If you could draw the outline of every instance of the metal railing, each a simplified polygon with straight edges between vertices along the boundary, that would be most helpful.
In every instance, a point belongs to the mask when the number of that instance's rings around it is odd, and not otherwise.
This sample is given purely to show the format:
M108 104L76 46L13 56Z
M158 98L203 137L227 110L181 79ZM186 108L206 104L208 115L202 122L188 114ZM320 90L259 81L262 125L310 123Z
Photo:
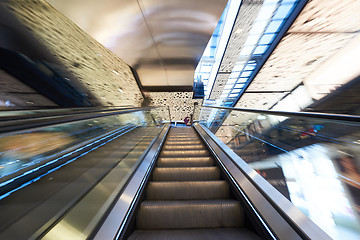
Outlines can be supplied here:
M328 113L310 112L299 112L277 111L270 110L248 109L244 108L224 107L204 105L201 107L229 110L239 111L246 112L264 114L281 116L290 117L303 117L307 118L308 117L322 119L332 120L343 121L356 122L360 122L360 116L355 115L337 114Z

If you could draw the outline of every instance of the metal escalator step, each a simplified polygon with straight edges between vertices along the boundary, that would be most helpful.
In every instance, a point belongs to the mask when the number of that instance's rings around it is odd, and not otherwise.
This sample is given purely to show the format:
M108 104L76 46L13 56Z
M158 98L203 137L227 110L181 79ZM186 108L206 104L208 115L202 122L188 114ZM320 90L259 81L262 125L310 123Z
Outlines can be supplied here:
M207 148L202 144L190 144L184 145L180 144L176 145L175 144L171 145L165 145L163 149L164 150L188 150L186 149L193 150L204 150Z
M164 150L160 153L160 157L169 157L180 156L185 157L196 156L200 157L201 156L210 156L210 152L209 154L208 150L179 150L181 151L173 150Z
M159 158L157 162L157 167L189 167L208 166L213 166L214 164L214 160L210 157L177 157L179 158L173 157L175 158L169 157L165 157L167 158Z
M201 239L212 240L260 240L260 237L256 235L248 230L244 228L224 228L220 229L193 229L171 230L137 230L127 239L130 240L183 240L197 240Z
M200 139L196 138L192 138L194 139L180 139L170 140L166 140L165 145L179 144L182 143L183 145L192 144L195 142L197 142L201 144L203 144Z
M137 222L137 229L145 230L152 229L183 229L206 228L227 228L242 227L244 224L244 216L243 209L238 201L232 200L199 200L197 201L146 201L142 202L138 213Z
M219 180L220 178L220 172L219 168L214 166L215 167L196 167L166 168L160 167L162 168L156 167L153 171L152 180L155 181L200 181L215 180Z
M197 136L199 135L193 132L185 133L171 133L171 131L168 135L168 136L181 137Z
M165 143L165 147L167 145L185 145L187 144L192 145L199 144L203 144L201 140L195 140L197 141L190 140L192 141L168 141Z
M176 140L177 141L186 141L192 140L196 141L194 140L199 140L201 139L197 136L169 136L165 139L168 141L172 141Z
M194 129L193 128L189 126L190 127L173 127L172 126L171 131L194 131Z
M147 200L185 200L216 199L228 199L230 194L229 190L229 186L227 182L222 180L223 181L200 181L178 182L150 182L147 188L146 197Z
M184 131L178 131L170 130L169 134L196 134L196 131L192 130Z

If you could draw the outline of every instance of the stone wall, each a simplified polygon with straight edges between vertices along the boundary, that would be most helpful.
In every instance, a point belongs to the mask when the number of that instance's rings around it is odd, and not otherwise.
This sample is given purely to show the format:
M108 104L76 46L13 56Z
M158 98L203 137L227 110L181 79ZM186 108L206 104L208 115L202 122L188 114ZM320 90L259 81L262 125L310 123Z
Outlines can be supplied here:
M186 117L193 113L194 103L197 102L199 107L195 110L198 110L202 103L203 99L193 99L193 92L146 92L144 94L147 99L147 105L154 106L170 106L171 117L172 121L177 121L182 120ZM195 111L194 119L198 119L199 111Z
M48 51L77 79L69 79L80 86L81 85L97 99L102 105L109 106L116 106L127 105L140 106L143 99L140 91L129 66L124 62L82 30L75 24L43 0L10 0L1 2L0 6L5 8L18 19L20 23L24 25L35 39L41 43L44 47L44 51Z

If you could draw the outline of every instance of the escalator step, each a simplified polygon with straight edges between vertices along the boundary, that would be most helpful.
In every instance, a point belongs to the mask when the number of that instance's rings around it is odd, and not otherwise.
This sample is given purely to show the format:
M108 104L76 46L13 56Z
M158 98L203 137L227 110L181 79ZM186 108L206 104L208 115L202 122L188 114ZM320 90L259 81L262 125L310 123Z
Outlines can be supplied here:
M165 158L159 158L157 163L157 167L188 167L207 166L213 166L214 164L214 160L210 157L190 157L180 158L182 157L174 158L169 157Z
M162 168L156 167L153 171L152 181L200 181L215 180L219 180L220 178L220 171L218 167L193 167L171 168Z
M224 228L220 229L194 229L172 230L137 230L127 239L132 240L170 240L168 239L175 240L197 240L201 239L212 240L261 240L258 236L248 230L244 228Z
M175 142L182 141L197 141L201 139L198 137L188 137L190 136L184 137L179 137L175 136L177 137L173 136L175 137L167 137L166 142L172 142L177 141Z
M226 181L191 181L189 182L150 182L148 186L146 196L147 200L189 200L212 199L224 199L229 198L229 186Z
M195 133L171 133L171 131L168 135L168 137L197 137L199 136Z
M242 227L244 224L243 210L239 202L234 200L201 200L197 201L146 201L142 202L138 213L137 222L137 229L143 230L156 229L183 229L206 228L223 228Z
M187 149L196 150L204 150L207 148L202 144L186 144L188 145L176 144L178 145L172 144L174 145L165 145L163 149L166 150L189 150Z
M189 144L190 145L203 144L201 140L192 141L192 140L190 141L167 141L165 145L165 146L170 145L185 145Z
M164 150L160 153L160 157L168 157L181 156L185 157L194 156L210 156L209 152L206 150L183 150L179 151L173 150Z
M172 131L170 130L169 134L176 135L182 135L191 134L195 134L196 136L196 132L194 131Z

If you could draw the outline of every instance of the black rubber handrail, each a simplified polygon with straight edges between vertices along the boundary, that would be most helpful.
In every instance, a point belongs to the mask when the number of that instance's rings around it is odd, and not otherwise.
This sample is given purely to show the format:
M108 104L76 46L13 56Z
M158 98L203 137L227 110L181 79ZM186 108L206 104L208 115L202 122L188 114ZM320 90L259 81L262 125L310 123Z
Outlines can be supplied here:
M32 113L25 118L21 118L17 119L15 118L0 122L0 133L6 133L19 131L54 125L84 120L103 117L108 116L140 111L149 110L158 107L136 107L132 108L112 109L104 109L91 111L77 112L70 114L61 113L59 116L59 114L36 117Z
M255 113L273 115L289 117L294 117L310 118L314 118L330 120L343 121L356 122L360 122L360 116L352 115L335 114L329 113L307 112L298 112L276 111L270 110L248 109L244 108L224 107L216 106L202 105L202 107L221 109L238 111Z
M59 116L76 114L83 113L101 111L108 111L117 109L134 108L133 106L114 106L110 107L86 107L64 108L44 108L22 109L8 109L0 111L0 115L2 111L3 112L10 112L8 113L17 112L31 112L29 113L25 113L21 115L11 115L11 114L3 116L0 116L0 122L5 121L9 121L25 119L29 118L34 119L32 118L37 118L53 116Z

